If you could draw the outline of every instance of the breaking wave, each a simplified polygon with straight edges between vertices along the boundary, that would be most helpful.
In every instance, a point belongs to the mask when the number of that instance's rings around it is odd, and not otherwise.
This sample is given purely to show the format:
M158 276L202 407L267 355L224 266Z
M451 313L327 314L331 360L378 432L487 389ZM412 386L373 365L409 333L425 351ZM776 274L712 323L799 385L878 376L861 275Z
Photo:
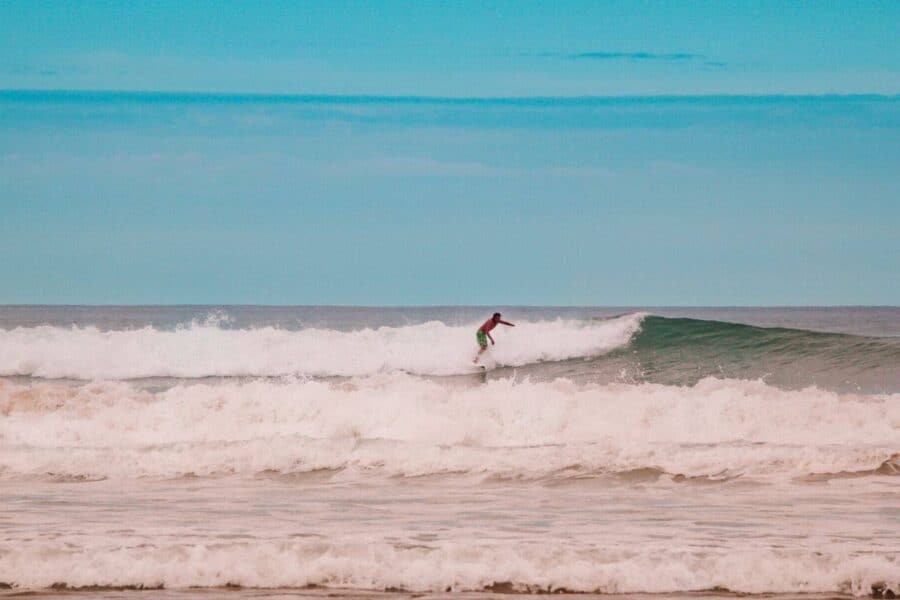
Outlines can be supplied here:
M294 380L182 384L154 393L125 382L99 382L78 386L36 381L23 385L0 381L0 470L3 477L27 475L80 478L120 478L198 475L308 472L318 470L364 470L387 475L467 474L523 478L595 476L649 469L674 476L720 478L747 476L803 477L817 474L895 472L900 458L900 395L840 394L819 389L783 390L758 381L704 379L691 388L653 384L578 384L562 379L546 382L495 380L479 386L450 386L408 375L387 375L340 382Z
M474 334L477 326L452 326L436 321L402 327L383 327L350 331L311 328L294 330L266 327L247 329L224 329L216 319L164 331L150 327L126 330L102 330L92 326L66 328L47 325L0 330L0 376L26 376L46 378L101 379L127 379L157 377L196 378L215 376L358 376L401 371L421 375L449 375L469 372L477 347ZM533 363L594 356L625 346L640 327L642 315L632 314L604 321L562 320L518 323L516 328L503 328L494 335L503 342L492 348L490 361L496 366L521 366Z

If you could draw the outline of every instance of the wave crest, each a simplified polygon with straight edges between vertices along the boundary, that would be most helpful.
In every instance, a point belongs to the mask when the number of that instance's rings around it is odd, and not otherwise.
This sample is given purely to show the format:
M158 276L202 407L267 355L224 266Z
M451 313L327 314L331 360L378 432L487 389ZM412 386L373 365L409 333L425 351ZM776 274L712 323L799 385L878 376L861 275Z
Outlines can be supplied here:
M64 327L44 326L0 330L0 376L27 376L47 378L102 379L127 379L157 377L196 378L215 376L358 376L401 371L421 375L449 375L469 372L477 347L474 336L477 325L461 327L434 321L416 325L347 331L314 328L291 330L268 327L249 329L228 329L220 326L228 316L219 315L169 331L150 328L104 331L94 327ZM563 320L518 323L516 328L503 328L495 334L499 343L490 350L489 359L498 366L523 366L532 363L595 356L626 345L639 329L643 315L633 314L598 322Z

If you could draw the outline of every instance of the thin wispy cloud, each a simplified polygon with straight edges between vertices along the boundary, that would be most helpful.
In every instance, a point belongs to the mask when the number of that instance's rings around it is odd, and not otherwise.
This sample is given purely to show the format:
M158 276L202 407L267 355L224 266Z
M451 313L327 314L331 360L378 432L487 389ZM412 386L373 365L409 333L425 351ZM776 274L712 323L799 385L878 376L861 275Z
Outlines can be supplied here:
M705 55L685 52L658 53L642 51L634 52L612 51L587 51L578 53L544 52L533 56L571 60L600 61L622 61L672 63L698 62L702 61L706 64L721 67L725 66L724 62L710 60Z
M703 56L690 53L661 53L639 52L616 52L595 51L591 52L586 52L562 55L563 58L578 60L624 60L647 61L687 61L704 58Z
M45 77L54 76L59 74L59 70L55 68L47 68L35 67L24 65L14 66L7 69L7 72L14 75L37 76Z

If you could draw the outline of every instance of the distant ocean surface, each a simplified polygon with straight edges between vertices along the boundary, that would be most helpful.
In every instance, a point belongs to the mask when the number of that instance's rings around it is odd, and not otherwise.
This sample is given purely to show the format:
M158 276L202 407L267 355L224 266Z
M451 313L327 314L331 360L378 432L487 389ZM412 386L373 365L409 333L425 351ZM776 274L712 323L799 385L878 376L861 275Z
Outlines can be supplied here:
M101 594L124 588L161 588L177 596L221 588L325 591L350 595L366 590L403 596L453 592L715 593L866 595L885 588L900 593L900 308L598 308L498 307L517 327L496 329L483 374L473 367L476 329L495 307L391 308L212 306L132 307L0 306L0 587L0 594L86 588Z

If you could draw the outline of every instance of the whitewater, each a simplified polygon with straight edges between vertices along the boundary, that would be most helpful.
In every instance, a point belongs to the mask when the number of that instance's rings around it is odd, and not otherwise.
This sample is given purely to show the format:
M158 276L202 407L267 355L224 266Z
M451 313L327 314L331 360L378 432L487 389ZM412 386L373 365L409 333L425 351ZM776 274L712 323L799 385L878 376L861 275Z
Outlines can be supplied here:
M101 330L95 326L66 328L49 326L0 330L0 375L23 375L48 378L119 379L150 377L193 378L215 376L355 376L402 371L417 374L447 375L471 372L471 358L475 355L474 326L449 326L437 320L403 327L383 327L344 331L314 327L296 330L269 327L231 330L220 326L228 320L219 314L168 330L146 327L128 330ZM505 342L490 353L492 364L500 366L523 366L532 363L593 356L627 344L640 325L642 315L633 314L597 324L570 320L522 323L504 334Z
M452 387L400 374L334 384L314 381L293 381L179 385L154 394L121 382L99 382L77 388L46 382L27 386L0 383L0 432L6 449L0 461L0 476L51 474L70 478L211 476L217 474L357 469L399 476L470 473L529 478L599 474L651 469L679 476L725 478L751 474L794 476L875 471L900 466L900 394L876 396L841 395L821 390L782 391L762 383L708 378L690 388L649 384L576 385L566 380L538 383L501 379L476 387Z
M517 327L496 330L485 373L471 367L482 308L390 309L223 307L0 307L0 594L86 588L101 595L122 588L160 588L173 593L222 588L301 590L343 594L570 592L607 594L674 593L818 594L860 596L900 591L900 336L900 310L876 309L502 309Z

